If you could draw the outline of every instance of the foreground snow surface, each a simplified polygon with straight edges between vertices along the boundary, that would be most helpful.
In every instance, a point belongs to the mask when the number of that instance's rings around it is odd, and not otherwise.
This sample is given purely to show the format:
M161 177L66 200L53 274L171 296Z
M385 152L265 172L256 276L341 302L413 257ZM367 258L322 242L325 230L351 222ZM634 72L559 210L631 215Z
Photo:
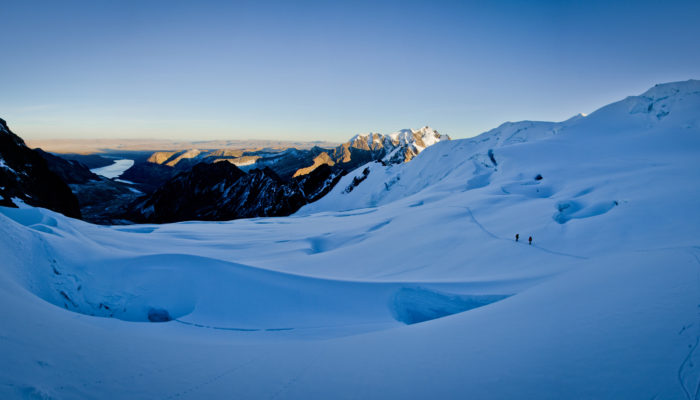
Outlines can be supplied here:
M562 123L523 122L505 125L472 139L436 143L407 164L388 167L372 164L348 176L325 198L288 218L267 218L218 223L192 222L165 225L95 226L37 208L0 208L0 394L0 398L675 398L697 398L700 391L700 149L700 84L691 81L654 87L647 92ZM365 180L346 190L365 168L371 168ZM167 316L170 322L147 322Z

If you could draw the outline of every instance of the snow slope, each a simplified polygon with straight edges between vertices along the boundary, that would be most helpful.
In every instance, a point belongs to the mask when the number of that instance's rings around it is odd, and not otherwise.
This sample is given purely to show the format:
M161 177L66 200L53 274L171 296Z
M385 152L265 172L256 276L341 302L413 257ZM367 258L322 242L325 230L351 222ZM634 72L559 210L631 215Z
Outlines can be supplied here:
M0 398L696 398L700 392L700 307L700 81L659 85L640 96L630 97L585 116L558 123L531 122L507 123L476 138L436 143L407 164L387 166L372 163L345 177L330 194L291 217L209 222L105 227L92 225L39 208L0 208L0 305ZM369 167L369 174L356 185L351 181ZM522 239L533 235L532 246Z

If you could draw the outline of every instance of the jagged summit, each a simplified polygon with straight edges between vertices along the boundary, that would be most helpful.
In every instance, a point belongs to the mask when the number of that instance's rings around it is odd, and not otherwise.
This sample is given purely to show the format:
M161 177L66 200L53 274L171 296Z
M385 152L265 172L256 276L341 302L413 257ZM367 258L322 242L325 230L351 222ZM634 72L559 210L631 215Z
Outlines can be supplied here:
M412 129L402 129L391 134L369 133L359 134L354 136L347 142L339 147L336 152L351 148L366 150L381 153L378 159L382 159L385 163L399 163L409 161L423 150L428 147L442 140L450 140L449 135L443 135L428 126L416 130ZM349 157L343 157L345 160Z
M366 132L368 133L363 133L357 134L351 137L348 141L349 142L354 142L360 140L365 140L368 138L380 138L384 136L383 134L375 132Z
M156 152L142 165L136 165L125 172L124 177L137 182L141 177L136 173L139 169L158 173L165 167L163 183L155 191L131 204L125 218L143 222L170 222L191 219L219 220L259 216L271 216L288 215L303 205L312 202L326 194L345 173L369 162L380 161L384 164L399 164L410 160L426 148L438 142L450 139L427 126L416 130L406 129L387 135L372 133L355 135L347 142L333 149L314 147L307 150L289 149L273 152L263 150L254 152L223 150L192 150L176 152Z

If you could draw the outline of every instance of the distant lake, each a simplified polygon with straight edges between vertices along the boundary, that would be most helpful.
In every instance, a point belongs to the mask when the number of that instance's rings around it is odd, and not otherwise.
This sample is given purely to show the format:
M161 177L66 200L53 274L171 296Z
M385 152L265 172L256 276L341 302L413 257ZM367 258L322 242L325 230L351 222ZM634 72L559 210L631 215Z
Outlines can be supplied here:
M113 164L103 167L89 170L94 173L111 179L116 178L129 168L134 165L134 160L128 159L118 159L120 160L115 160Z

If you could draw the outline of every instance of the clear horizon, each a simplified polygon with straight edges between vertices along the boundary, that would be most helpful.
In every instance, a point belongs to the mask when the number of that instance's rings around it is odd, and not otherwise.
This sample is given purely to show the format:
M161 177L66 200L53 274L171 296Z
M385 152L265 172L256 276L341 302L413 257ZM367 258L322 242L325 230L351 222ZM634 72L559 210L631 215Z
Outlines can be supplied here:
M646 91L654 84L700 78L700 56L696 42L700 34L700 2L672 1L659 8L653 2L505 2L487 5L461 2L365 2L349 4L321 2L280 3L164 2L29 2L4 4L3 13L0 115L16 133L28 140L55 139L266 140L341 142L358 133L373 132L387 133L427 125L454 138L472 137L508 121L529 120L561 121L579 113L589 113L609 103Z

